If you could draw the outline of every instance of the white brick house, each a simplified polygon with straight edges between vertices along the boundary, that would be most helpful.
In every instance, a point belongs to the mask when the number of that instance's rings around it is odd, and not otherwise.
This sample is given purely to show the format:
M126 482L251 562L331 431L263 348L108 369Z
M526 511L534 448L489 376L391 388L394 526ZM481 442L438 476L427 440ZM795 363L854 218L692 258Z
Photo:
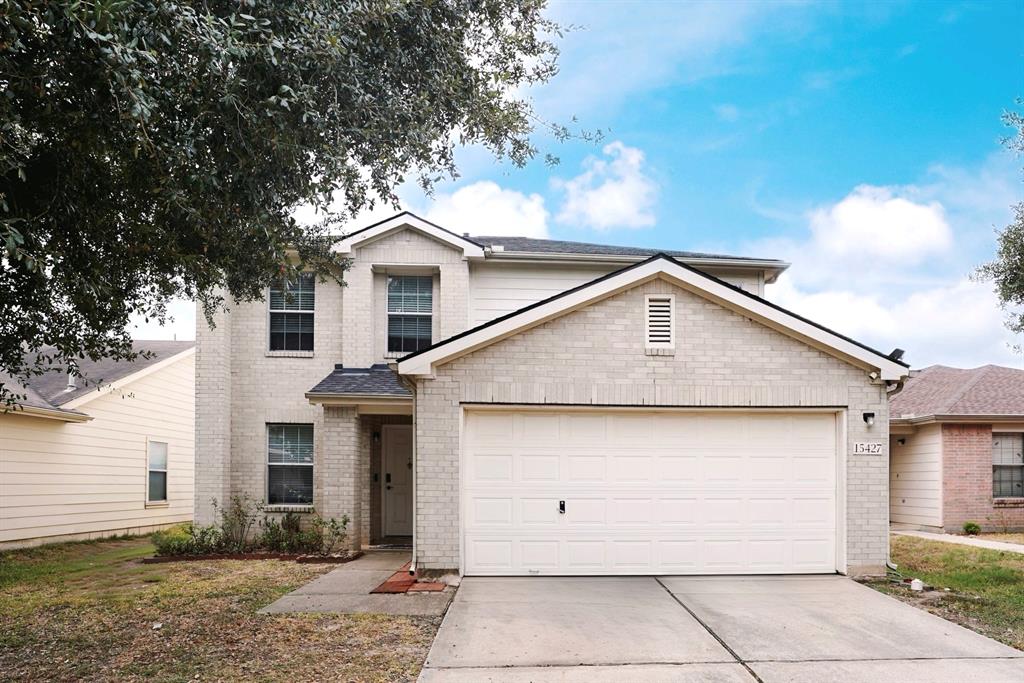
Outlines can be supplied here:
M764 301L764 290L788 265L779 261L518 238L460 236L405 212L345 237L335 247L353 261L344 286L310 280L295 284L290 297L271 290L265 302L232 305L211 330L200 322L197 357L196 520L211 520L211 500L246 492L277 510L317 511L331 516L350 515L355 546L409 542L418 572L509 575L556 574L856 573L882 570L888 549L888 392L908 374L905 364Z

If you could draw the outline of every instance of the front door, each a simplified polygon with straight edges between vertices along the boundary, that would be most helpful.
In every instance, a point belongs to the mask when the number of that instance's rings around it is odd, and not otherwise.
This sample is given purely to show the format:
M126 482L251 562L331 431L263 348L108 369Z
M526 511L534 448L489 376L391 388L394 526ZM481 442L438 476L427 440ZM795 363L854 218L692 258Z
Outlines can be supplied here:
M382 482L383 488L383 528L385 536L412 536L412 469L413 465L412 430L411 425L385 425L382 430L383 472Z

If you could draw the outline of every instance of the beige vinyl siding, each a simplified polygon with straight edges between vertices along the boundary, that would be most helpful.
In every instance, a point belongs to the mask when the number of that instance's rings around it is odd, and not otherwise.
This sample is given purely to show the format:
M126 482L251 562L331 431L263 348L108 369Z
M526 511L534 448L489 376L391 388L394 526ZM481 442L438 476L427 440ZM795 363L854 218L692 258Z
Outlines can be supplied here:
M95 419L88 422L70 423L16 414L0 415L0 546L26 545L64 538L87 538L106 534L139 531L192 519L194 480L194 354L189 354L116 390L103 389L104 394L77 408ZM168 442L168 502L146 505L147 439Z
M474 327L496 318L618 270L629 264L611 263L603 265L482 263L470 265L470 327ZM756 295L763 295L763 275L761 271L719 271L704 269L709 273Z
M924 425L911 434L895 435L891 438L890 489L890 520L897 523L942 527L942 494L941 425ZM904 444L899 443L900 439L906 440Z

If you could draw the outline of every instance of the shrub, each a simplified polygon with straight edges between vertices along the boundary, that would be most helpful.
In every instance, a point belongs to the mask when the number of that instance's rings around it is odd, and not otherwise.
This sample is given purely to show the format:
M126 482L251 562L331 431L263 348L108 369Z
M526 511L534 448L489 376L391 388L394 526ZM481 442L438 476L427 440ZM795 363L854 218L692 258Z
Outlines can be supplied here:
M221 508L214 498L213 503L215 511L219 513L221 542L223 552L242 553L249 551L253 546L252 531L263 509L262 503L256 502L247 495L233 495L227 507Z
M165 530L154 532L151 538L157 550L157 555L165 556L215 554L221 551L222 545L222 536L219 529L214 526L196 526L190 523L185 525L175 527Z
M980 534L981 528L977 523L970 521L963 523L963 530L966 535L974 536Z
M344 514L340 520L333 518L326 519L315 513L310 525L317 531L320 541L319 553L323 555L331 555L335 550L343 547L347 538L347 527L350 519Z
M281 517L280 521L269 516L260 522L262 531L257 541L260 547L273 552L277 552L328 555L344 544L347 534L348 516L338 520L333 518L325 519L317 513L312 514L306 529L302 528L300 515L290 512Z

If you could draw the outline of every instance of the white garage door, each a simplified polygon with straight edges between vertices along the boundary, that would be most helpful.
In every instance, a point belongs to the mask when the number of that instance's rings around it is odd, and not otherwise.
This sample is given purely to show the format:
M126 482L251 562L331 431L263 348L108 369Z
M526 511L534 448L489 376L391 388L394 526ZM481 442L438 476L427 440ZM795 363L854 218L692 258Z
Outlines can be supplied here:
M470 575L561 574L706 574L829 573L836 571L836 416L830 413L642 412L477 411L465 413L462 502L464 569Z

